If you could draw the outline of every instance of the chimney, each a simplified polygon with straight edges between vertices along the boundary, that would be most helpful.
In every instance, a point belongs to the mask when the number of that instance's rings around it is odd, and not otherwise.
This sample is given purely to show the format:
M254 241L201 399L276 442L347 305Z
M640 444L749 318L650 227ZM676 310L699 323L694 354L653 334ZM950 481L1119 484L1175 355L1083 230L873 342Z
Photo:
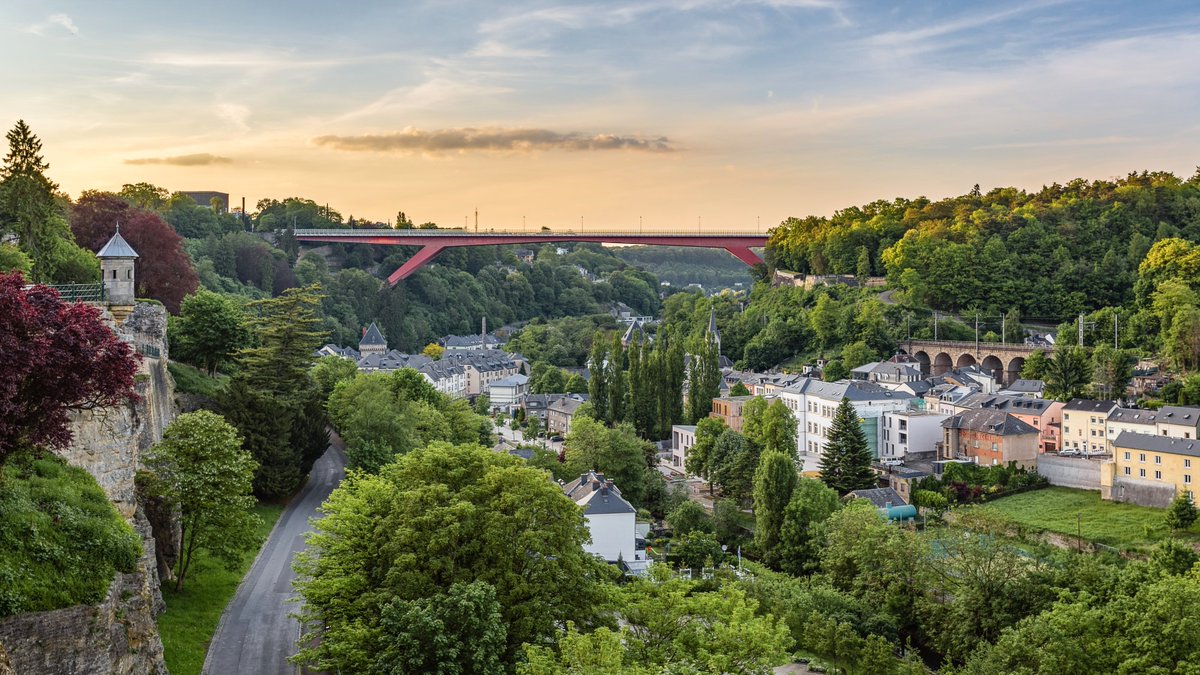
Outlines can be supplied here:
M366 331L367 333L367 329L368 328L364 327L362 329L362 336L360 337L365 337Z

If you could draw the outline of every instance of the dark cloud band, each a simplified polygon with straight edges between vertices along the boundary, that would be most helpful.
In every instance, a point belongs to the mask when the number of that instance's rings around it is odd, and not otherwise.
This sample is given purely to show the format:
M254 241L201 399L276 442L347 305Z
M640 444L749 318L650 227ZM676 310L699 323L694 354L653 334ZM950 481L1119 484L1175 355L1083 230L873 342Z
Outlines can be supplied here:
M229 164L234 162L231 158L213 155L208 153L193 154L176 156L129 159L124 161L125 164L136 165L161 165L184 166L200 166L218 164Z
M327 135L313 139L315 144L345 151L416 152L434 153L478 150L495 151L569 150L576 151L609 150L622 150L652 152L669 152L676 149L666 137L650 138L609 134L590 135L579 133L562 133L544 129L475 128L458 128L437 130L408 129L392 133L349 136Z

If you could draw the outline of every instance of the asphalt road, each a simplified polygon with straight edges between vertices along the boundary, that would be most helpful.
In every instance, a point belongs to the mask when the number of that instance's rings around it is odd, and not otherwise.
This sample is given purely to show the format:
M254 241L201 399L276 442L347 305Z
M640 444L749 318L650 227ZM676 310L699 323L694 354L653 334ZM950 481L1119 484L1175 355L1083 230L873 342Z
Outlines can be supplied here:
M304 488L288 505L224 613L207 653L203 673L210 675L293 675L299 671L286 660L294 652L300 624L288 615L298 610L297 604L287 601L293 596L292 583L294 576L292 565L294 555L305 548L304 535L310 530L309 519L318 516L317 509L344 477L345 457L336 441L317 462Z

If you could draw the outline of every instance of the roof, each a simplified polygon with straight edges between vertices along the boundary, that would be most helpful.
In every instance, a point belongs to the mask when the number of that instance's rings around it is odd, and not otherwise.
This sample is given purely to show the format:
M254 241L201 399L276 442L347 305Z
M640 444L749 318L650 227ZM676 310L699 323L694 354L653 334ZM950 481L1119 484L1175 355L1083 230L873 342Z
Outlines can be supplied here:
M710 306L710 314L707 335L713 337L716 341L720 342L720 334L717 325L715 314L715 305Z
M847 494L847 498L860 498L869 500L876 508L885 508L891 506L902 506L908 503L892 488L875 488L873 489L867 489L853 490Z
M379 344L386 345L386 342L375 322L372 322L365 332L359 344L362 345L377 345Z
M529 380L527 376L520 374L516 374L495 381L491 383L490 387L522 386L527 384Z
M1158 410L1158 423L1180 424L1191 426L1196 426L1200 421L1200 408L1175 406L1164 406Z
M637 336L644 340L645 338L645 332L640 320L634 320L629 326L622 339L623 344L630 344Z
M1002 411L1014 414L1041 415L1048 411L1056 402L1052 400L1002 394L995 394L975 393L960 400L957 405L974 408L985 408Z
M1200 441L1193 439L1182 439L1150 434L1143 434L1127 431L1122 431L1113 443L1114 448L1130 449L1189 456L1200 457Z
M619 489L601 473L591 471L568 483L562 485L563 492L578 505L583 506L585 515L595 515L636 513L636 509L622 497Z
M1118 407L1111 411L1107 417L1107 421L1130 424L1142 424L1153 425L1158 417L1158 412L1150 410L1123 408Z
M110 239L100 250L96 255L99 258L138 258L139 256L120 234L118 223L116 231Z
M1016 379L1005 390L1028 393L1035 393L1044 390L1045 384L1043 380L1037 379Z
M943 427L949 429L963 429L1003 436L1033 434L1039 434L1038 429L1007 413L998 410L985 408L979 408L966 411L948 418L941 423Z
M1064 411L1102 412L1106 414L1117 407L1117 403L1113 401L1101 401L1077 398L1067 403L1064 407Z
M569 416L573 416L576 411L585 401L568 397L564 397L551 403L548 408L549 410L564 413Z
M694 434L697 428L697 425L685 425L677 424L672 426L673 430L678 430Z

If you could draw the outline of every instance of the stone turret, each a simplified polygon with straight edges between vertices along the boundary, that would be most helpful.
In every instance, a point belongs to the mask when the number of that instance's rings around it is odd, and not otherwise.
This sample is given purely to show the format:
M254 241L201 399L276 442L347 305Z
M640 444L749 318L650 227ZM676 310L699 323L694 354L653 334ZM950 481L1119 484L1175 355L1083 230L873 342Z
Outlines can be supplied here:
M115 234L101 249L96 255L100 260L104 288L105 300L110 306L131 307L135 304L135 280L134 273L135 261L139 256L120 234L118 223Z

